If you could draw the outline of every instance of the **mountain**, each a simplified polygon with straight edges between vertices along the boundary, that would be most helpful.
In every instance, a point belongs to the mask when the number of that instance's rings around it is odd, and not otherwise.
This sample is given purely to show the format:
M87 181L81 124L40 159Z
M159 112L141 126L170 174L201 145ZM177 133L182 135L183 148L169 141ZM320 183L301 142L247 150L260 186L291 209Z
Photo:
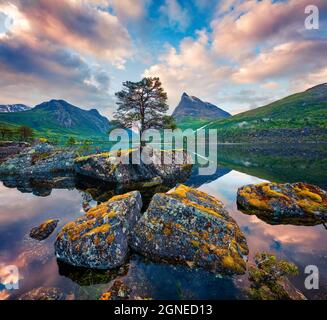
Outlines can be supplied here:
M187 119L191 118L204 120L209 121L230 117L229 113L208 102L205 102L196 97L183 93L181 100L172 115L177 122L181 122Z
M31 108L27 106L22 104L12 104L8 105L0 105L0 112L6 112L8 113L13 112L17 112L26 111L30 109Z
M104 136L107 132L110 126L109 121L106 117L100 115L96 109L88 110L84 110L69 103L63 100L52 100L40 104L29 110L24 112L14 113L0 113L0 123L14 126L21 125L28 125L39 133L47 136L58 135L72 135L85 138L95 136Z
M313 137L317 138L317 135L325 137L327 133L327 82L311 88L305 91L288 96L282 99L261 107L238 114L226 119L216 121L207 126L209 129L215 128L221 131L219 133L223 141L240 141L257 140L261 138L264 142L268 142L269 138L273 136L277 139L281 138L284 142L286 138L295 138L305 135L309 138Z

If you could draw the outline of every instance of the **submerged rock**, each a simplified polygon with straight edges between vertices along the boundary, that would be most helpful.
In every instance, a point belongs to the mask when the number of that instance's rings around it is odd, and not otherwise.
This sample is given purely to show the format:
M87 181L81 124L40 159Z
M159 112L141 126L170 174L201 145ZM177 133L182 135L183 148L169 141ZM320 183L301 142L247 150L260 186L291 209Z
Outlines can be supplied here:
M248 185L238 189L237 198L238 209L247 214L255 214L261 219L271 224L317 225L327 221L327 192L316 186L304 183L287 183L283 184L271 183L263 183L255 185Z
M106 292L101 295L100 300L130 300L131 289L120 279L114 281L113 285L110 287L109 291Z
M60 289L56 288L49 288L41 287L32 290L24 294L19 297L19 300L66 300L67 297L65 293L63 293Z
M201 267L214 272L229 274L243 274L246 269L246 264L244 259L248 253L248 249L245 237L236 223L229 215L221 202L215 198L195 189L182 185L167 193L155 194L148 208L137 224L132 235L131 247L137 252L154 260L159 260L167 262L184 264L190 267Z
M128 272L129 268L129 264L127 263L121 266L114 269L103 270L86 268L82 267L75 267L58 260L57 263L58 263L59 275L66 277L70 279L74 282L83 287L92 286L99 284L106 284L110 282L118 277L126 276Z
M99 300L105 301L106 300L152 300L151 298L143 296L136 295L133 291L136 289L131 287L125 283L124 279L118 279L114 281L114 282L111 286L108 291L104 292L101 296Z
M50 219L42 223L40 226L32 228L32 229L30 232L30 236L31 238L39 240L39 241L44 240L50 236L57 226L59 220Z
M143 182L145 187L157 185L161 183L173 183L185 181L191 173L192 165L192 160L185 150L175 150L165 151L153 149L144 149L147 155L152 158L152 163L147 164L140 160L138 164L134 164L128 159L132 158L139 159L140 151L137 147L136 149L124 150L120 152L115 151L106 153L98 154L77 158L75 162L75 171L81 175L112 183L118 183L122 185L128 185ZM163 159L172 157L172 163L165 164ZM139 185L134 186L139 187Z
M108 269L115 268L122 265L126 260L128 253L128 240L131 231L140 217L140 213L142 205L141 195L138 191L134 191L121 195L112 197L110 200L95 207L88 211L86 215L76 220L65 225L59 234L55 243L55 250L57 258L71 265L89 268L102 269Z
M264 252L255 255L254 259L255 265L250 266L249 271L250 288L247 290L250 297L256 300L306 300L305 296L300 291L294 287L288 279L287 276L293 276L298 274L298 269L296 265L285 260L278 260L274 255Z

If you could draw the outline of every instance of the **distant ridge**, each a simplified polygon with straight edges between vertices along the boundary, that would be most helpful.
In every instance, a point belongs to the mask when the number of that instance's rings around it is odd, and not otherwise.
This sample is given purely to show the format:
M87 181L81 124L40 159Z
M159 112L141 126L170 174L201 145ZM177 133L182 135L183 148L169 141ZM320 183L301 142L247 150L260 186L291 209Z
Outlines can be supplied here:
M63 100L49 100L51 101L44 102L25 112L3 113L0 114L0 123L11 125L26 125L40 132L44 132L48 135L54 134L63 135L74 135L83 137L92 136L103 136L107 134L110 126L109 120L103 116L95 109L85 110L71 104Z
M0 112L4 112L8 113L15 112L20 112L30 110L30 107L26 105L22 104L8 104L6 105L0 105Z

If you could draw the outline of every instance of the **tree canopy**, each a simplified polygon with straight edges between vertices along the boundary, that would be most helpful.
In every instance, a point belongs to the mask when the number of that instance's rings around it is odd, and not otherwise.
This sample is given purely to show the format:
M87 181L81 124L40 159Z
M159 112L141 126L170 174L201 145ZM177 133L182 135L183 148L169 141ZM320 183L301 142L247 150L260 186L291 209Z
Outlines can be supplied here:
M164 128L168 123L172 123L168 119L166 113L169 108L167 104L167 94L164 90L158 77L153 78L149 77L145 78L138 82L134 82L128 81L123 83L123 90L116 93L118 109L114 116L115 119L121 123L123 127L127 128L138 127L140 135L147 129Z

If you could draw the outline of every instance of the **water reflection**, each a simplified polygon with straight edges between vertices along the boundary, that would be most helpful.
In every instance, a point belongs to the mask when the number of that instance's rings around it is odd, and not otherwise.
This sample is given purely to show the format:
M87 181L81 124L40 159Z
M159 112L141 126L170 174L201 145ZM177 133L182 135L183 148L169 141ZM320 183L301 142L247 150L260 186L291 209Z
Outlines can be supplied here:
M136 295L161 299L229 299L244 298L240 288L246 285L246 275L232 278L221 278L202 270L190 270L182 266L174 266L151 262L133 254L125 269L111 272L99 272L77 269L58 264L55 258L53 245L57 233L63 225L83 214L86 205L93 206L98 202L105 201L113 195L122 191L110 186L65 176L48 179L35 179L23 180L15 178L2 178L0 185L0 264L18 266L20 273L20 290L7 291L0 287L0 299L14 299L36 287L57 287L76 299L96 299L109 288L115 277L122 277ZM218 159L219 165L215 174L210 176L199 176L196 167L187 183L221 199L246 235L250 251L249 259L252 260L255 253L266 250L272 252L297 264L300 269L300 275L291 281L309 298L327 298L327 251L326 247L327 233L323 225L313 226L269 225L255 216L245 215L236 208L236 191L242 185L266 181L289 182L301 181L316 184L322 187L326 186L326 149L317 146L318 150L314 151L312 146L307 147L269 150L262 147L244 146L226 146L220 148ZM50 218L60 220L57 229L47 240L39 242L28 237L31 228ZM318 265L320 272L320 289L313 292L304 289L304 267L309 264ZM157 186L142 191L145 202L149 201L154 193L166 191L169 186Z

